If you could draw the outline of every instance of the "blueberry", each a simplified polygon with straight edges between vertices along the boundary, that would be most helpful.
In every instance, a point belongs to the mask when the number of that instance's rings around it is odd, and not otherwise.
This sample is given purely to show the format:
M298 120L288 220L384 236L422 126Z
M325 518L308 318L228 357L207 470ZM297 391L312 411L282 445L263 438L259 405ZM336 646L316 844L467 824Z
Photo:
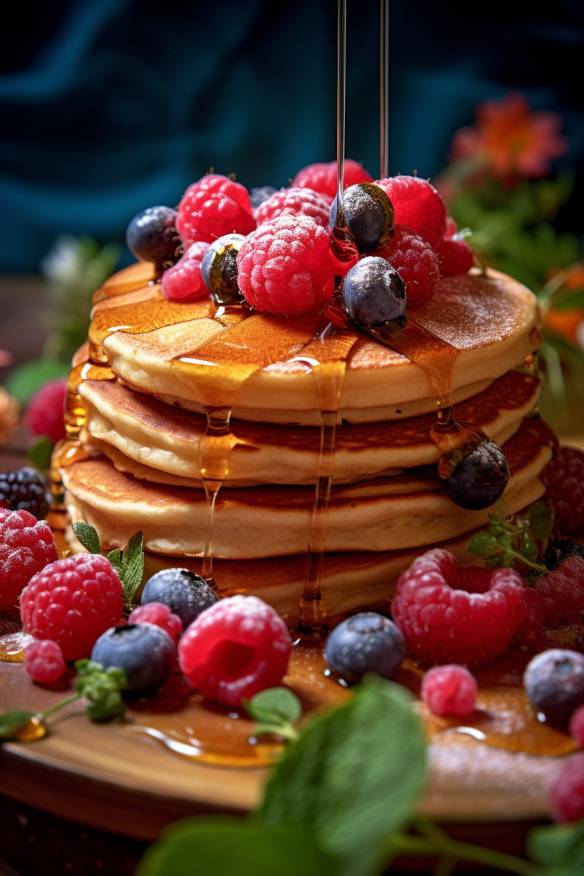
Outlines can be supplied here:
M360 252L370 252L388 243L394 228L394 212L393 207L386 193L378 186L373 183L361 183L350 186L343 192L343 214L345 222ZM337 220L337 199L335 198L330 206L329 221L331 228L335 227Z
M266 186L252 188L250 192L250 198L253 209L257 209L262 203L270 198L277 191L274 187L266 185Z
M357 683L369 672L375 673L385 678L392 678L404 659L406 652L403 636L395 624L383 615L373 612L362 612L351 617L341 623L332 631L326 643L325 656L330 667L341 677L349 683Z
M176 229L176 211L166 206L153 206L136 215L129 223L126 234L127 245L136 258L143 261L152 262L158 267L167 266L175 262L179 254L180 241Z
M401 276L384 258L370 256L361 259L349 270L344 279L341 292L342 296L343 308L349 320L358 328L380 327L397 320L403 321L406 310L406 288Z
M472 447L456 465L453 472L444 482L448 496L459 507L469 510L480 510L491 506L501 497L507 485L510 474L507 460L501 448L492 440L484 438Z
M131 624L110 628L97 639L91 654L91 659L105 667L117 667L126 673L127 683L127 693L139 695L153 693L162 685L169 675L174 665L176 654L175 645L168 633L159 627L151 624Z
M551 723L566 725L575 709L584 703L584 654L570 650L550 649L537 655L529 662L524 675L524 686L531 704L536 711L542 713Z
M141 599L142 605L152 602L160 602L168 606L172 612L179 616L185 629L204 610L217 602L219 598L204 578L185 569L173 568L168 568L155 573L146 583L142 592Z
M241 302L243 298L238 286L237 254L245 237L240 234L231 233L220 237L211 244L206 252L201 265L201 273L215 303L219 305L228 305Z
M551 541L545 553L544 562L548 569L553 570L557 569L562 562L567 559L575 556L584 559L584 546L569 540L560 539Z

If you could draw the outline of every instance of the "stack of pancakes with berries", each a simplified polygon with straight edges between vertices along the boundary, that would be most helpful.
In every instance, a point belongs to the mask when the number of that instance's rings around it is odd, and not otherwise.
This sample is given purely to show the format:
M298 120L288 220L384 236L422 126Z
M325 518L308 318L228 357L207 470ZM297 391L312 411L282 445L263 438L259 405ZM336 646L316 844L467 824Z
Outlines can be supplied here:
M221 596L242 592L259 595L294 624L308 576L316 576L328 616L338 617L359 609L389 605L397 577L428 547L445 547L459 557L500 501L509 516L526 510L545 493L540 476L552 454L553 436L535 413L540 384L532 359L539 342L537 302L532 293L510 277L474 266L474 252L447 214L439 193L426 180L402 175L374 182L359 164L346 161L343 202L336 203L336 165L312 165L297 174L290 188L252 190L226 177L210 173L188 188L176 211L162 206L146 209L128 227L128 243L140 262L116 274L96 293L88 344L77 354L75 396L81 453L60 457L66 506L71 524L82 520L95 526L105 548L123 547L137 530L143 531L149 571L173 565L198 571L212 562L213 581ZM446 445L437 439L437 403L446 422ZM80 547L69 529L71 547Z

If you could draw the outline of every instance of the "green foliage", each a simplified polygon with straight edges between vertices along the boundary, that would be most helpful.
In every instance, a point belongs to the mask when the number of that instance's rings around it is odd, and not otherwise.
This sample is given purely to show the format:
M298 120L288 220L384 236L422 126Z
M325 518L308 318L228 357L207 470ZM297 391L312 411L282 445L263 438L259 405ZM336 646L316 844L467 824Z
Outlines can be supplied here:
M78 674L75 686L77 694L87 700L87 713L92 721L99 722L110 720L123 714L125 709L125 705L121 693L127 687L127 679L122 670L112 667L105 669L100 664L90 660L84 659L76 662L75 667Z
M124 550L114 549L107 554L107 559L117 571L123 586L124 598L130 606L133 602L134 598L142 583L144 571L144 544L143 533L136 532ZM89 553L96 554L101 554L101 546L99 535L93 526L81 521L73 524L73 530L77 538Z
M245 708L251 718L258 722L254 730L254 735L275 734L290 739L296 738L297 734L293 725L300 718L302 711L301 703L294 693L287 688L279 687L261 691L250 700L244 702Z
M518 567L532 578L546 574L547 568L538 560L543 555L553 528L553 514L550 506L542 500L532 507L527 517L506 518L503 509L499 509L489 515L489 527L487 531L480 531L473 536L468 545L469 552L482 558L488 568L509 567Z
M53 442L47 437L42 437L37 440L28 448L27 455L28 460L37 468L42 471L50 469L52 453L54 446Z
M0 715L0 741L5 741L18 738L18 734L35 714L34 712L20 710L5 713Z
M26 405L33 395L48 381L66 376L69 369L69 363L50 358L45 358L29 362L13 370L6 380L6 388L22 405Z
M537 876L574 876L584 872L584 821L575 824L540 827L531 831L528 840L528 851L531 858L542 867L536 871Z

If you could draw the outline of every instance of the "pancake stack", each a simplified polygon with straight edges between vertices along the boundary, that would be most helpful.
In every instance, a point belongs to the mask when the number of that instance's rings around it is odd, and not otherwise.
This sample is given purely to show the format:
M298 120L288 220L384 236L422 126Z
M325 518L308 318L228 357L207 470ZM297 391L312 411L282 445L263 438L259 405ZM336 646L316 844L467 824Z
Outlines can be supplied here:
M494 272L443 278L434 297L415 311L416 325L432 339L409 358L351 328L335 328L318 314L291 319L256 314L242 307L218 308L209 300L184 303L165 301L148 265L139 264L117 273L96 295L88 343L78 354L70 380L68 419L70 440L56 452L70 522L83 520L96 526L105 548L123 547L138 529L144 533L149 571L175 564L211 575L220 593L253 592L273 604L291 623L296 623L308 593L330 617L387 603L398 574L428 546L443 545L462 555L472 532L486 523L490 509L468 512L449 500L436 469L441 454L432 438L437 400L437 374L457 421L483 432L502 446L512 473L503 498L508 513L524 510L545 492L539 476L551 455L552 435L535 414L540 381L529 364L539 341L536 298L515 280ZM69 529L70 544L79 548Z

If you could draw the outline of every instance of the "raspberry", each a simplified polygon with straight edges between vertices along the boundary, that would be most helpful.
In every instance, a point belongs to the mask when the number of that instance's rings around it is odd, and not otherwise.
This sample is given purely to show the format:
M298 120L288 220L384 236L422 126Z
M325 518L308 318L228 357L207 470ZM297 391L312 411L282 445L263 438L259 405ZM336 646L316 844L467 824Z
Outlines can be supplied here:
M517 635L517 639L520 644L528 647L533 650L541 650L547 646L547 639L544 626L546 613L546 609L544 600L540 594L533 588L527 586L524 590L524 597L527 608L527 618L518 631Z
M551 814L555 821L565 823L572 823L584 818L584 753L571 756L564 761L555 776L549 788L549 801Z
M475 678L465 667L453 664L433 667L424 675L421 694L423 700L433 714L440 716L454 716L465 717L472 713L475 708L478 687Z
M421 305L434 294L440 275L438 259L428 242L408 229L398 225L395 230L392 243L381 253L399 273L406 285L408 305L413 306Z
M563 535L571 535L584 534L584 452L575 448L563 447L543 471L542 479L547 489L547 496L554 508L556 516L556 523Z
M50 496L47 483L43 476L36 469L29 467L24 467L16 471L0 473L0 508L7 508L11 510L26 510L39 519L45 517L49 510L50 504Z
M327 201L323 196L309 188L296 187L278 191L260 205L255 212L255 218L258 226L267 221L281 215L296 215L301 214L309 216L319 225L327 228L329 217L329 206Z
M202 278L201 271L201 264L204 256L209 246L207 242L197 241L191 245L179 261L163 273L161 286L163 293L167 299L180 301L189 300L195 300L208 296L208 290Z
M226 177L216 174L208 174L189 187L184 194L178 208L177 228L185 245L201 241L210 242L226 234L235 232L248 235L255 227L249 195L245 187Z
M155 625L167 632L174 642L177 642L183 631L183 625L181 620L176 614L172 613L167 605L159 602L153 602L139 606L132 611L127 622L131 624L138 624L147 623Z
M65 377L45 383L33 397L29 403L26 414L26 424L29 430L33 435L47 437L55 443L65 437L64 412L67 382Z
M293 216L280 216L262 225L246 239L242 245L237 258L239 286L248 303L259 310L279 315L294 316L323 306L332 299L334 281L328 232L305 215Z
M334 199L337 193L337 165L336 161L325 163L313 163L300 170L293 179L292 185L296 187L308 188ZM372 182L372 177L362 165L351 159L344 159L344 188L362 182Z
M402 175L376 181L376 184L383 188L393 205L396 225L401 225L405 226L429 242L432 247L436 247L444 235L446 222L446 211L442 198L436 189L426 180L416 177Z
M569 725L570 734L580 747L584 748L584 706L580 706L572 714Z
M238 595L221 600L201 613L185 632L179 644L179 661L181 669L191 684L205 696L230 707L237 706L260 691L280 684L287 670L291 649L291 640L286 625L274 609L256 597Z
M66 669L65 661L61 649L57 643L51 640L33 641L26 649L24 665L26 671L33 681L40 684L51 684L59 680L63 675Z
M65 659L70 660L88 656L96 639L109 627L119 623L123 610L122 585L115 569L103 556L81 554L55 561L33 576L21 594L21 617L25 630L36 638L56 641L61 647Z
M34 575L50 563L58 559L51 530L46 522L37 520L34 516L25 510L15 511L0 509L0 610L16 609L20 593Z
M439 242L435 249L439 262L441 273L446 276L464 274L468 272L474 263L474 252L465 240L456 240L445 236Z
M545 606L545 623L548 627L564 623L581 621L584 610L584 560L578 556L571 556L560 564L558 568L537 581L535 588L542 598Z
M509 568L487 569L476 567L458 567L455 557L447 550L433 549L418 557L399 578L392 606L394 620L403 633L409 651L424 664L457 663L476 666L504 653L527 617L527 611L522 580L517 572Z

